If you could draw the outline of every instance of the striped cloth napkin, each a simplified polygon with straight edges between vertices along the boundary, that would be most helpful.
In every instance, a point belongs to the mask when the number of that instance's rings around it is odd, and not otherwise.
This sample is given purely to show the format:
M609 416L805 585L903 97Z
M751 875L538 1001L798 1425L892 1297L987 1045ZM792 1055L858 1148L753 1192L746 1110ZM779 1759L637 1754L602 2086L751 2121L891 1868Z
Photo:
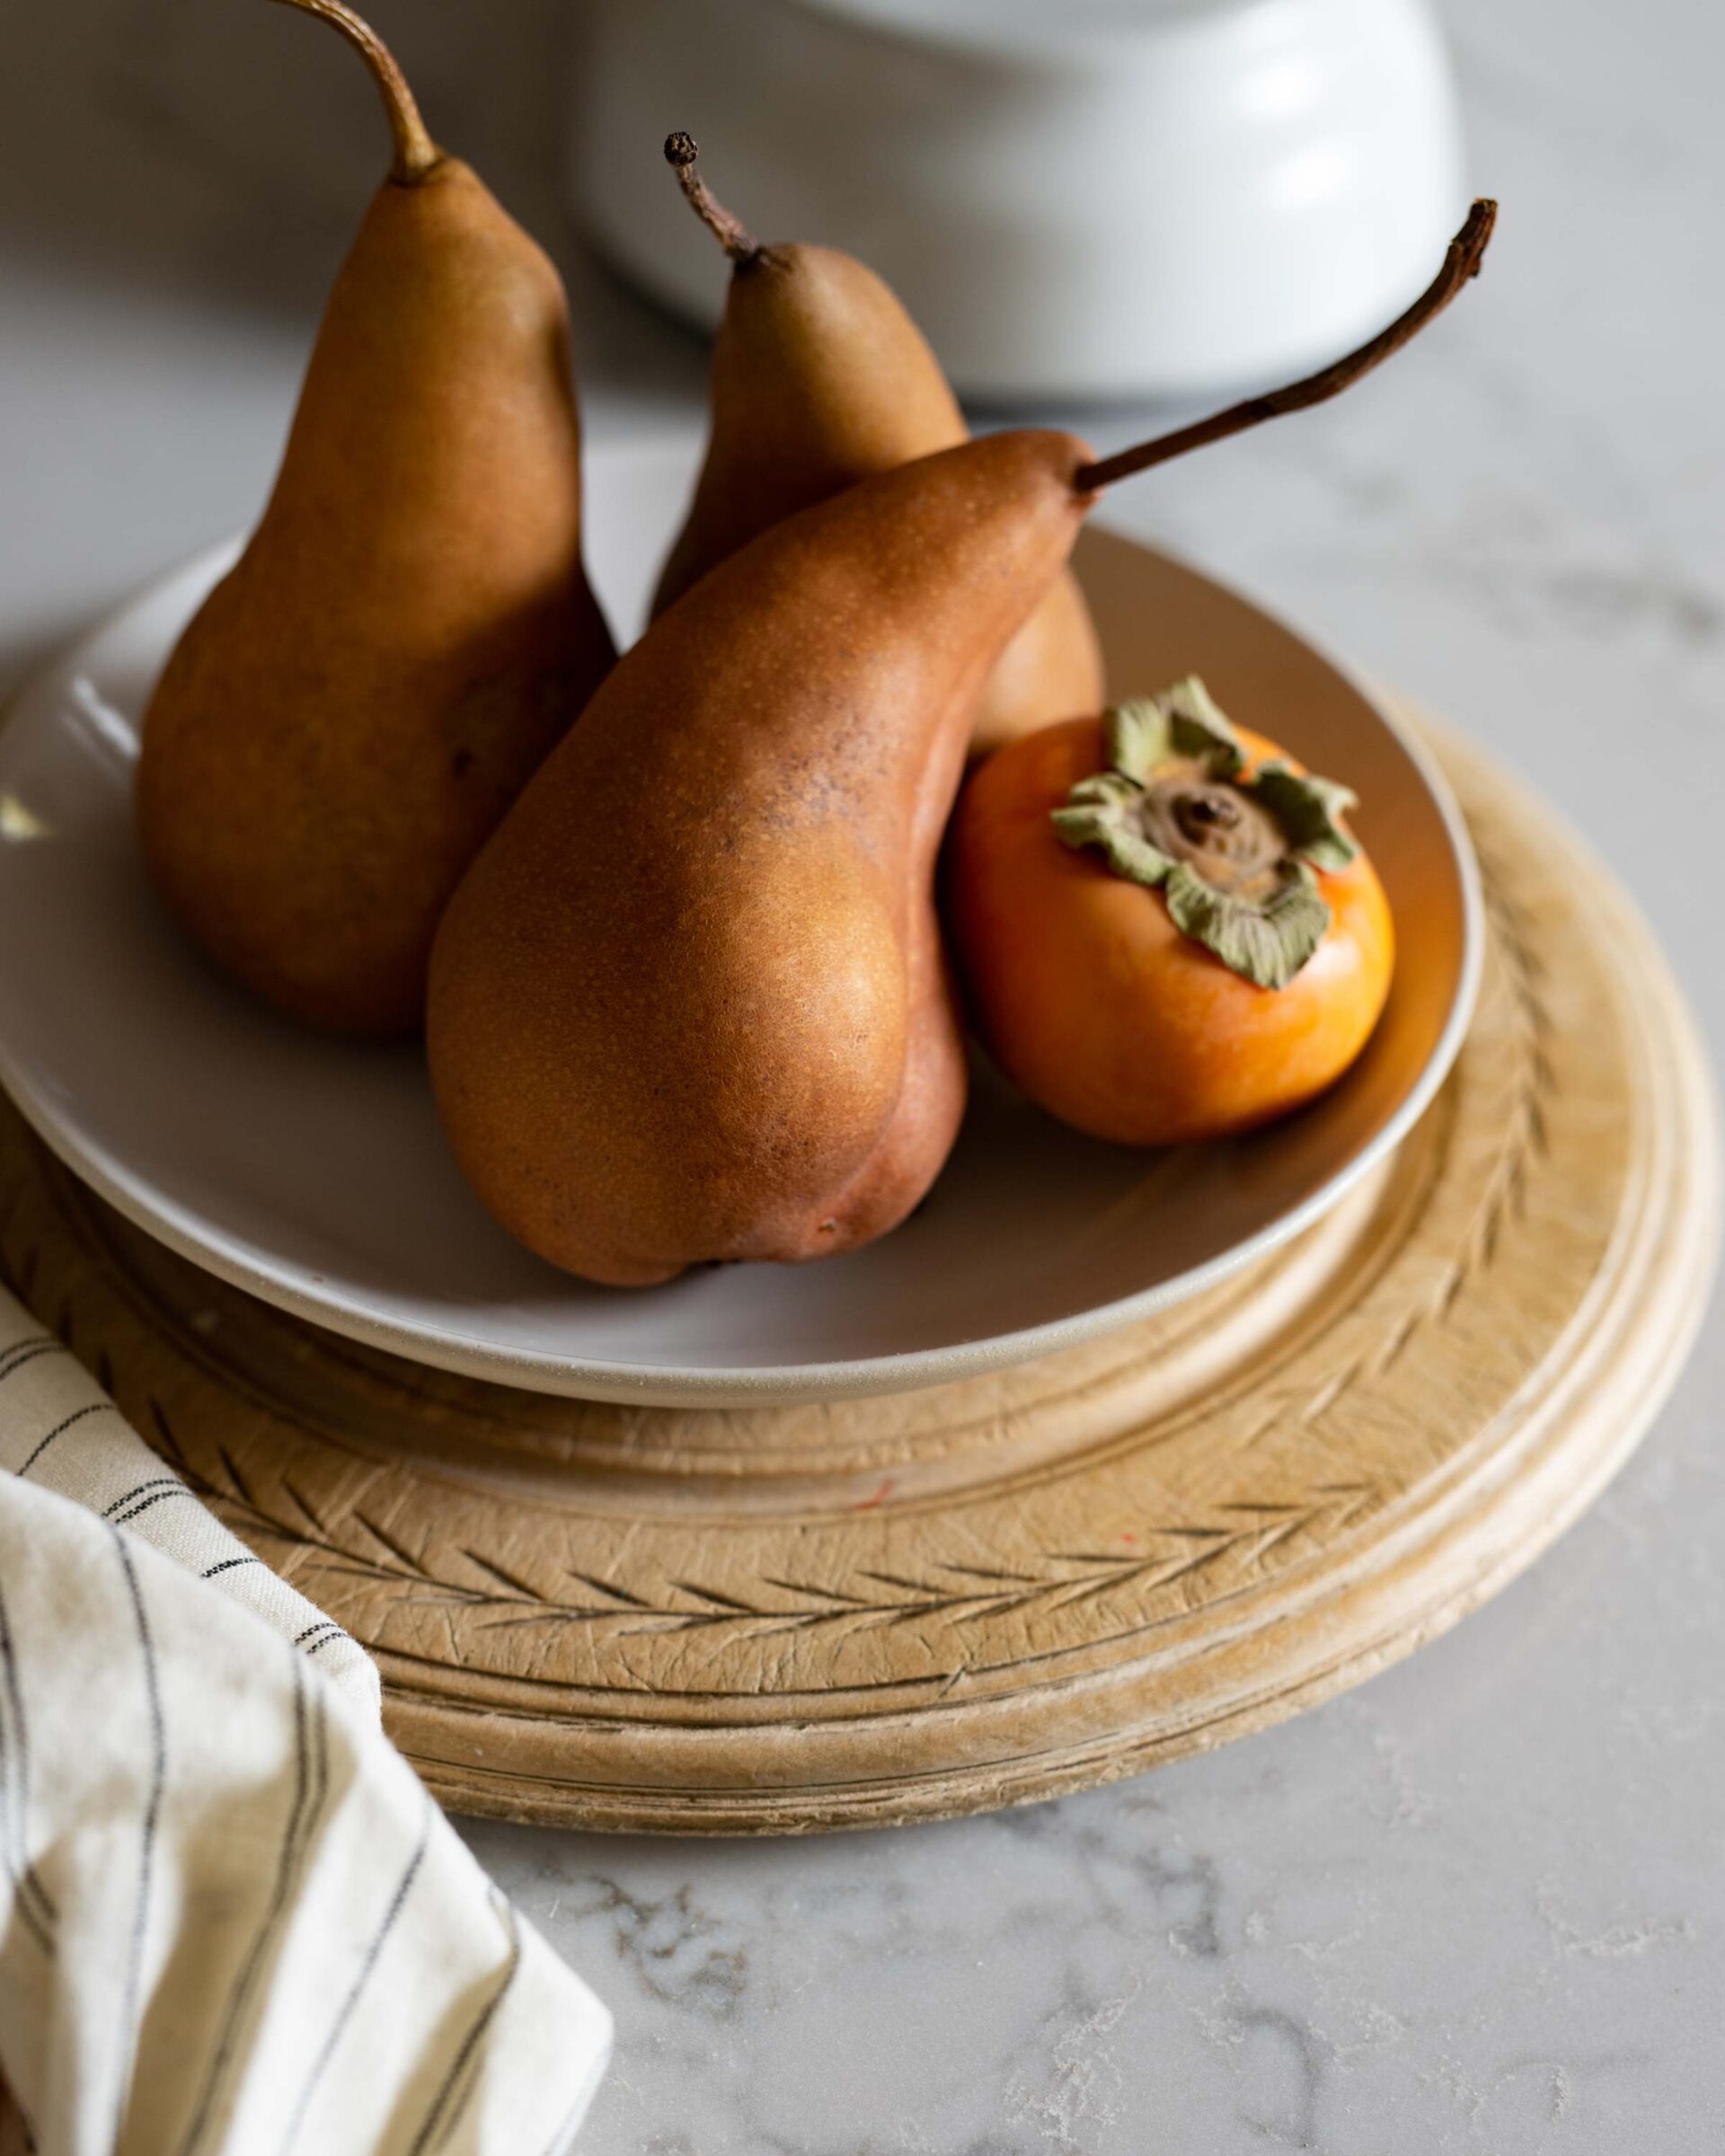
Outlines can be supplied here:
M10 1295L0 1289L0 1469L75 1500L105 1520L125 1526L194 1577L218 1584L223 1594L284 1635L376 1719L382 1704L376 1666L350 1637L248 1551L143 1441L86 1370Z
M18 2144L53 2156L558 2156L573 2138L609 2053L609 2015L491 1884L378 1726L376 1667L349 1637L257 1561L137 1437L94 1382L0 1289L0 2063L16 2107Z

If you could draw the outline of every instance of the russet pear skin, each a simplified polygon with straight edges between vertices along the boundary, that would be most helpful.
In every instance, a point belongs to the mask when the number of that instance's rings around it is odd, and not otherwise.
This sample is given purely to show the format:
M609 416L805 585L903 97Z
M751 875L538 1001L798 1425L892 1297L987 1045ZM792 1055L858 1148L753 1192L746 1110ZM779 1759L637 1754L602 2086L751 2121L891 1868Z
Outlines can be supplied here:
M847 253L818 245L774 243L735 262L712 363L710 444L688 514L661 573L654 609L668 605L709 569L778 521L864 478L967 440L964 419L936 358L901 302L878 275ZM1003 652L983 689L975 721L972 753L979 755L1050 721L1093 711L1105 701L1101 658L1096 633L1075 578L1065 570Z
M929 1188L955 1138L966 1095L965 1056L935 920L934 867L983 679L1066 561L1089 499L1072 482L1088 452L1066 434L1026 431L993 437L888 471L774 526L694 584L624 657L482 851L443 918L431 963L427 1047L438 1110L462 1171L498 1221L551 1262L598 1283L648 1286L703 1260L811 1259L867 1243L901 1221Z
M329 299L271 499L240 561L207 599L173 652L146 714L137 791L137 827L150 876L173 915L221 967L276 1008L314 1027L357 1035L403 1035L420 1025L428 952L440 911L485 837L614 663L614 646L582 569L579 427L568 367L566 301L554 268L465 165L446 156L413 183L387 180L372 203Z

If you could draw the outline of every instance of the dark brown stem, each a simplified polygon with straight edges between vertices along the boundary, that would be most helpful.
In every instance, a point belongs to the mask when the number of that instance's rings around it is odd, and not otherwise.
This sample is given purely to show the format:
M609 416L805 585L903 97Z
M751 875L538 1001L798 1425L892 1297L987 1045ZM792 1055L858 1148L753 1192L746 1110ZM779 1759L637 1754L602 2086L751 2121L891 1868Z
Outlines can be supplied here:
M339 0L285 0L285 4L295 6L332 24L358 49L367 63L382 97L394 144L391 179L402 185L419 185L445 157L428 132L410 88L391 52L369 25Z
M1208 419L1078 469L1072 482L1079 492L1094 492L1125 478L1280 416L1314 406L1340 393L1407 343L1440 313L1479 271L1498 214L1496 201L1482 199L1474 201L1464 225L1448 246L1442 267L1430 285L1401 316L1365 344L1316 373L1270 393L1242 402Z
M698 147L693 137L679 130L667 137L663 154L675 171L686 198L735 265L741 266L756 261L764 251L739 219L717 202L697 168Z

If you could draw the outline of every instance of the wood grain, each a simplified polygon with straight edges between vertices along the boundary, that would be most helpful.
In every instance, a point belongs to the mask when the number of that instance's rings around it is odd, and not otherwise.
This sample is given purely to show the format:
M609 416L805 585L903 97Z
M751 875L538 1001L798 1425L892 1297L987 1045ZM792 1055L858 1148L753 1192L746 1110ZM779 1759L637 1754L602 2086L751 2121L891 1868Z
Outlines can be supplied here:
M1452 1082L1392 1162L1296 1244L1171 1313L1040 1363L907 1397L775 1409L687 1411L553 1400L429 1371L319 1332L204 1276L123 1224L49 1160L9 1107L0 1110L0 1252L7 1277L248 1542L377 1653L393 1734L452 1808L609 1828L758 1833L858 1825L984 1809L1119 1776L1278 1719L1406 1654L1496 1589L1573 1519L1646 1429L1698 1322L1717 1241L1718 1165L1712 1091L1691 1024L1645 927L1535 801L1453 741L1442 749L1475 830L1490 894L1491 948L1480 1012Z

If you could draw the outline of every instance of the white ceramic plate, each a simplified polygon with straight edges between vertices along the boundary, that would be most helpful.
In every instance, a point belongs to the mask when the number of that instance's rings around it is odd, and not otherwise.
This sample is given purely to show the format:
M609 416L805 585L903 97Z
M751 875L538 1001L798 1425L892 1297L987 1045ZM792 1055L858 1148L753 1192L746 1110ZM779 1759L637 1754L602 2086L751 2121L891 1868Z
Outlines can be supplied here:
M650 1292L601 1290L565 1277L515 1245L469 1195L443 1145L417 1050L347 1046L305 1035L249 1003L183 943L156 906L133 843L128 794L139 713L176 633L233 552L224 547L178 570L118 610L19 694L0 741L0 1079L50 1146L125 1215L216 1274L333 1330L427 1363L548 1392L691 1405L840 1396L930 1384L1074 1344L1192 1293L1314 1220L1408 1130L1454 1061L1472 1006L1482 941L1474 870L1458 814L1425 753L1326 658L1238 596L1132 543L1100 533L1088 536L1080 561L1102 630L1116 694L1200 670L1226 709L1361 792L1358 826L1390 890L1401 947L1395 985L1375 1041L1342 1085L1296 1119L1245 1141L1158 1155L1132 1153L1066 1133L983 1073L957 1153L920 1213L873 1248L816 1266L709 1268ZM634 623L689 479L689 458L655 448L597 455L590 478L597 579L615 621Z

